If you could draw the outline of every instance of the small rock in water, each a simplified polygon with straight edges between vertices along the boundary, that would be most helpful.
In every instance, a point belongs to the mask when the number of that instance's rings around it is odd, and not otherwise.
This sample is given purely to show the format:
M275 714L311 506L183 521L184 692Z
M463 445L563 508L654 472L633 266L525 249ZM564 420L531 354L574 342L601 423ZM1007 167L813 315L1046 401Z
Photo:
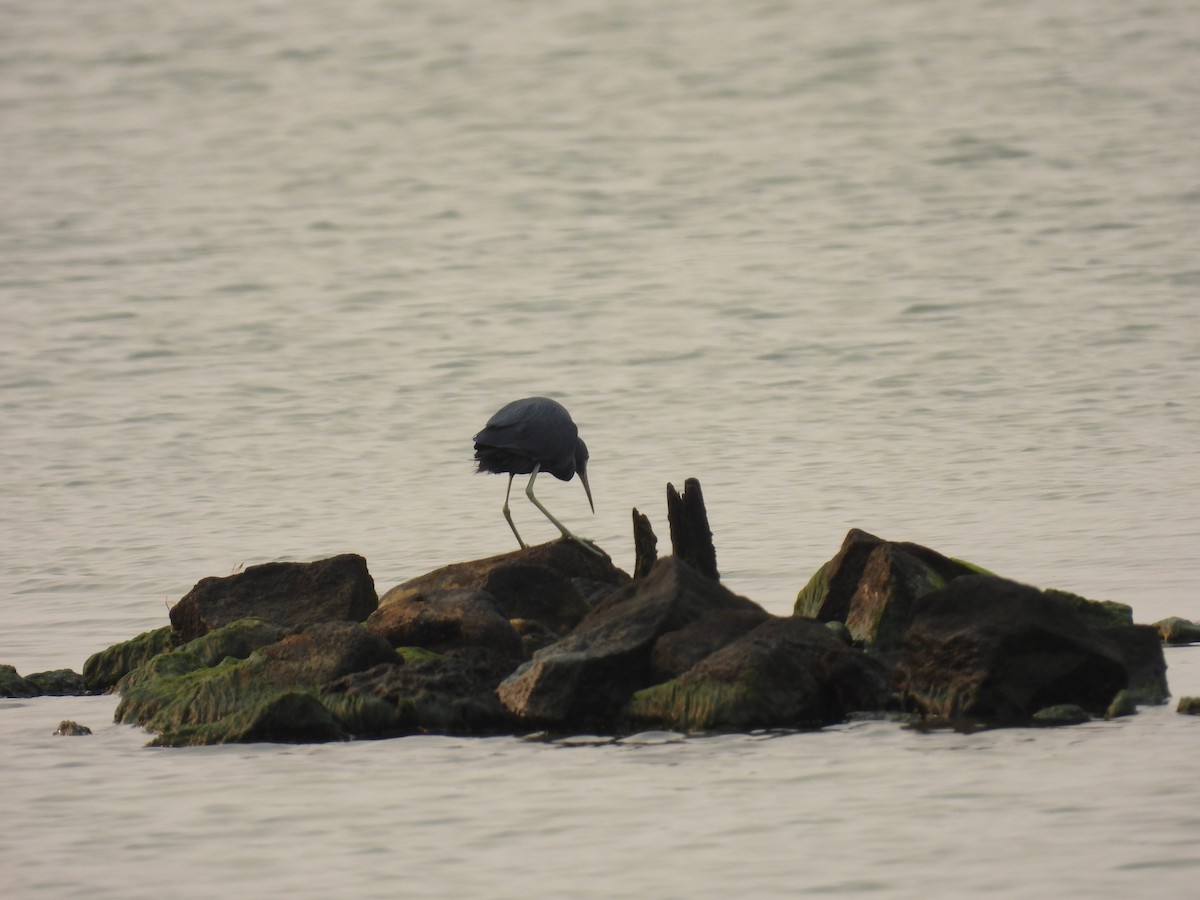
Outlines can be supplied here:
M1114 697L1105 714L1105 719L1111 719L1136 714L1137 710L1134 695L1128 690L1121 690Z
M1180 617L1169 617L1154 623L1153 627L1157 629L1164 643L1171 644L1184 644L1196 642L1200 642L1200 624L1191 621Z
M1090 716L1081 706L1074 704L1061 704L1041 709L1034 713L1032 717L1035 723L1043 725L1053 726L1081 724L1090 720Z
M76 736L93 734L91 729L85 726L71 720L62 720L53 734L55 735Z
M1177 713L1191 715L1200 715L1200 697L1195 697L1185 696L1180 699L1177 709Z

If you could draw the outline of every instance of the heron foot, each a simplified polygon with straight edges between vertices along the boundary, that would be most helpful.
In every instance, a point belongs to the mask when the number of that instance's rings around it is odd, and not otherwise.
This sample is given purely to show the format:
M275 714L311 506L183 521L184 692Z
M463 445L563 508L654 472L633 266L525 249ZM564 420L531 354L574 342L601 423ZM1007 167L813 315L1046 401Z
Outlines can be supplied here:
M594 542L586 538L581 537L572 533L564 533L563 538L574 542L595 555L607 558L608 554L604 551Z

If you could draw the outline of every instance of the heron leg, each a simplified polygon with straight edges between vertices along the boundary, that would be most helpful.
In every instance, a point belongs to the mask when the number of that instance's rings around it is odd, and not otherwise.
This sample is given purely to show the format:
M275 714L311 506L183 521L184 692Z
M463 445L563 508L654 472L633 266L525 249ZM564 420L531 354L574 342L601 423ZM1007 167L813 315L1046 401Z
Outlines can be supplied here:
M511 472L506 490L504 503L502 507L502 512L510 527L516 537L521 548L525 549L527 546L519 534L511 516L509 505L509 498L511 490L512 481L514 476Z
M564 538L574 541L593 553L602 556L606 555L592 542L573 533L554 516L549 511L536 497L533 492L534 481L540 469L540 464L535 464L526 487L525 492L528 498L547 518L553 524L558 528Z

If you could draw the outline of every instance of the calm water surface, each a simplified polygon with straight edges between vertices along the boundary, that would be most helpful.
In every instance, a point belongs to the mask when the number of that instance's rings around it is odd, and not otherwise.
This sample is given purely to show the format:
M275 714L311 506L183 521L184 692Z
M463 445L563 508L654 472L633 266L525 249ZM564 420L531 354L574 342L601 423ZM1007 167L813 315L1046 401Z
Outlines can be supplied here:
M0 8L0 659L25 672L80 665L91 652L165 622L166 608L202 577L269 560L363 553L380 590L441 564L509 549L501 479L471 475L470 436L507 399L546 392L568 404L591 448L595 517L577 483L538 482L551 509L631 567L630 507L646 511L665 534L664 484L701 479L726 584L781 614L851 526L930 545L1022 580L1130 603L1140 621L1199 614L1200 414L1200 15L1190 3L656 3L156 3L17 2ZM783 895L802 891L899 896L1185 893L1200 875L1195 721L1164 708L1064 731L921 735L882 723L846 725L817 734L548 744L427 738L341 746L144 750L145 733L109 724L115 697L0 701L5 806L0 874L17 896L275 895ZM1172 692L1200 694L1200 656L1170 651ZM50 737L66 716L92 726L91 739ZM518 505L522 530L549 539L552 528Z

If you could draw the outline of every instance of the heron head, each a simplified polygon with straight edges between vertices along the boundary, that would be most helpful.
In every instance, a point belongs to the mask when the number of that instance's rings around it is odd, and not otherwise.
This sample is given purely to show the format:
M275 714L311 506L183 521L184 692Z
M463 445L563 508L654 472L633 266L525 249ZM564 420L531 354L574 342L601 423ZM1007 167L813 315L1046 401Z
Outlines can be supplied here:
M589 505L594 513L594 505L587 476L586 468L589 457L589 453L585 442L581 439L577 439L574 461L575 461L575 468L589 501Z

